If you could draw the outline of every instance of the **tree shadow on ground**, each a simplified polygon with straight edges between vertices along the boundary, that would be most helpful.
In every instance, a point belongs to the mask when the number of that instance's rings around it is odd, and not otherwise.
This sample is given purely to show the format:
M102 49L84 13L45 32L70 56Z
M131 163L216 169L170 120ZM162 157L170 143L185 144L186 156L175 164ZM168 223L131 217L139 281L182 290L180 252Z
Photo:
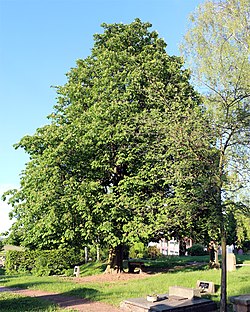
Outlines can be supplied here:
M57 309L56 305L50 301L37 298L18 295L10 293L1 293L0 296L0 311L3 312L12 312L16 311L20 312L33 311L56 311Z
M208 264L206 263L196 263L198 264L182 265L178 265L171 267L150 267L150 266L145 268L145 273L149 274L166 273L167 273L188 272L202 270L207 270L208 266Z
M76 288L66 292L62 293L60 293L60 295L65 296L85 299L90 300L95 300L96 297L99 296L100 292L97 290L92 288L88 288L84 287L85 288Z
M30 290L26 293L14 293L10 291L0 293L0 311L7 311L5 312L18 311L22 312L25 311L49 311L56 311L59 307L66 308L70 309L71 307L75 308L90 302L88 297L92 299L99 294L99 291L91 288L79 288L66 292L57 294L49 293L38 290ZM26 288L22 290L27 290L27 283ZM17 290L16 286L13 291ZM29 296L34 296L35 294L35 298Z
M17 277L17 275L0 275L0 285L4 284L10 281L12 280L10 279L13 279Z

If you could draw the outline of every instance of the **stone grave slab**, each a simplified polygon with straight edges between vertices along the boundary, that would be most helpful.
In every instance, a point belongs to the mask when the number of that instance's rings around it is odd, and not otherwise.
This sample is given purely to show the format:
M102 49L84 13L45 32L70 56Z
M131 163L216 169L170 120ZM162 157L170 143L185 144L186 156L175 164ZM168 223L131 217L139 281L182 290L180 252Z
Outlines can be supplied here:
M130 312L202 312L217 312L217 307L216 303L210 300L201 298L196 298L188 299L178 296L173 295L170 297L166 294L162 294L164 295L159 295L159 300L155 302L149 302L144 298L133 298L123 301L120 306L123 311Z

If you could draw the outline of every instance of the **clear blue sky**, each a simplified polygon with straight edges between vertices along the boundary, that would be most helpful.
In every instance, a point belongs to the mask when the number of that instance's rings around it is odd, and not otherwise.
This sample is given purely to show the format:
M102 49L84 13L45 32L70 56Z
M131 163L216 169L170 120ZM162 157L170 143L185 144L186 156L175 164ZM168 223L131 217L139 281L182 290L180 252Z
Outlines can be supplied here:
M51 113L56 102L56 92L50 85L63 85L66 81L65 73L75 66L76 59L87 57L91 52L93 44L93 34L102 32L101 23L131 23L137 16L143 21L152 23L152 30L157 30L160 36L164 38L168 45L167 50L169 54L179 55L178 46L186 29L188 16L202 0L0 0L0 98L1 104L0 137L0 194L7 189L19 186L20 174L29 158L22 150L15 150L12 145L17 142L26 134L33 134L37 128L42 126L48 122L46 117ZM9 226L8 216L9 208L0 200L0 232L7 230Z

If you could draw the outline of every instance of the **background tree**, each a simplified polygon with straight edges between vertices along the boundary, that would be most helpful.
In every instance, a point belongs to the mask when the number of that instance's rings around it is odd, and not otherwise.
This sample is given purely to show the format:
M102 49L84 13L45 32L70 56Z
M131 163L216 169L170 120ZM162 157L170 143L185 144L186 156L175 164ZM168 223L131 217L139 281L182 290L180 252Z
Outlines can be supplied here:
M57 88L58 100L50 117L51 124L38 129L33 136L26 136L15 146L23 148L31 157L22 175L20 190L12 191L10 201L13 206L13 215L17 219L12 228L12 234L18 234L23 245L33 249L64 248L80 247L86 244L98 244L108 246L110 250L109 264L108 269L122 270L123 246L146 241L157 233L162 231L167 238L178 231L179 235L191 236L198 232L206 234L205 220L209 215L213 204L214 184L213 168L217 166L217 150L212 148L208 121L204 117L199 97L189 82L189 71L182 69L183 64L180 58L168 56L165 50L166 44L155 32L147 29L152 26L137 19L129 25L119 24L103 24L104 32L95 36L95 42L91 55L85 59L77 61L77 66L67 74L68 82L63 86Z
M250 85L249 81L250 61L250 9L249 0L228 0L226 1L207 1L198 7L190 19L190 27L186 34L182 49L193 71L193 77L204 93L204 102L212 117L214 130L217 141L217 146L220 156L217 177L217 219L222 237L223 260L222 271L221 311L226 311L226 227L228 214L227 210L232 211L232 204L235 212L238 208L242 209L243 205L235 203L240 200L236 192L249 184L249 143L250 137L249 127L250 123L249 112Z

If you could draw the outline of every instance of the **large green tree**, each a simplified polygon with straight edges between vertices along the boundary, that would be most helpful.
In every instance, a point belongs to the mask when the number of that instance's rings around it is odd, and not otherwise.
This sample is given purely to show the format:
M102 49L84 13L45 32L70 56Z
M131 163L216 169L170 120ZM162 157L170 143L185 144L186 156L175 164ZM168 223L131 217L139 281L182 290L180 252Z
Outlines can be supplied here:
M226 311L226 230L227 218L231 215L233 206L235 214L246 213L246 206L239 202L239 196L237 192L244 187L249 187L249 154L250 132L250 111L249 107L250 91L249 73L250 69L250 5L249 0L222 0L220 1L206 1L200 5L191 17L189 29L186 34L183 49L193 71L193 77L204 93L204 101L211 114L220 157L217 175L217 218L222 238L223 259L222 274L221 311Z
M20 190L13 190L10 200L14 208L12 213L17 219L12 228L12 234L19 236L22 244L30 248L42 248L81 247L88 243L102 244L110 247L110 268L114 268L118 271L122 269L122 256L123 246L139 241L146 241L161 232L167 237L173 234L193 236L195 232L205 237L207 230L207 220L213 207L214 181L213 171L217 164L217 150L210 147L212 143L209 137L209 123L204 117L199 97L189 82L189 72L182 68L183 64L180 58L167 55L165 50L166 44L155 31L149 32L150 25L137 19L129 25L119 24L103 24L104 32L95 36L95 42L91 55L84 60L80 59L67 75L68 80L66 84L57 88L58 100L50 117L51 123L37 130L33 136L25 136L16 146L23 148L30 156L30 160L22 174Z

